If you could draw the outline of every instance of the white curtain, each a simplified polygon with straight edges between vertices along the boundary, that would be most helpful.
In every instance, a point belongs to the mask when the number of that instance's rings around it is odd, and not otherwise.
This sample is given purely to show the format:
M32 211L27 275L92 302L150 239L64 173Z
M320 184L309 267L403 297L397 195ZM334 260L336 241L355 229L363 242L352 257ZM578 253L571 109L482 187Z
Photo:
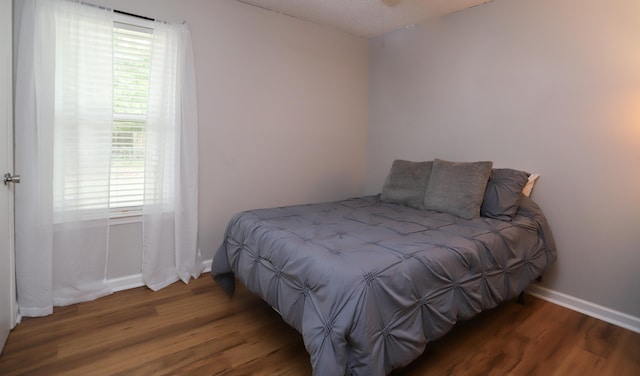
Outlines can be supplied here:
M112 97L107 86L111 80L111 42L110 34L113 24L109 13L75 3L63 1L32 1L25 1L21 25L17 72L16 99L16 169L22 175L24 183L16 192L16 271L19 307L21 316L39 316L51 313L53 305L64 305L96 298L110 293L105 276L109 232L108 189L110 158Z
M146 141L145 164L145 197L143 207L143 257L142 274L144 283L153 290L158 290L180 279L186 283L191 277L196 278L203 271L201 255L197 247L198 166L196 90L192 48L190 34L186 25L175 25L156 23L154 27L154 35L147 128L145 134Z
M19 308L21 316L41 316L51 313L54 305L65 305L93 299L110 293L106 278L109 231L109 189L113 112L113 12L66 0L26 0L22 14L16 76L15 130L16 146L16 170L24 180L16 191L16 272ZM154 26L153 66L149 110L145 174L145 199L143 207L143 280L151 288L158 289L179 279L185 281L198 276L202 270L197 241L197 126L195 103L195 84L188 31L185 25L167 25L159 23Z

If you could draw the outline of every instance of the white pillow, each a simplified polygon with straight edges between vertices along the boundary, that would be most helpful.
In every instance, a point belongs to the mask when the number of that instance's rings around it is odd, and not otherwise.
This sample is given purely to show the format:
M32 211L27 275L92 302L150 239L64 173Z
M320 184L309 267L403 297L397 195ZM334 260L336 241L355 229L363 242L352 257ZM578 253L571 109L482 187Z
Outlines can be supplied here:
M526 196L526 197L530 197L533 188L535 183L540 176L540 174L534 173L529 176L528 181L525 186L522 190L522 194Z

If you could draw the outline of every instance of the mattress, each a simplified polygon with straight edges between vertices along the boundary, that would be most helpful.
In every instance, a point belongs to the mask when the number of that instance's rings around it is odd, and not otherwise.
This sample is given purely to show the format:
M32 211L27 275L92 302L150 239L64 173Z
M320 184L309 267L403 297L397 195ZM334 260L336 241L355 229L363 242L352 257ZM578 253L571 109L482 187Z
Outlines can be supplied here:
M513 221L502 221L483 217L467 220L448 214L381 202L378 196L366 196L335 202L254 210L239 213L229 223L223 243L214 257L211 274L230 296L237 280L278 310L286 322L301 333L312 364L314 375L383 375L408 364L424 351L426 343L442 336L458 321L467 319L519 294L556 259L556 249L549 226L540 208L529 198L523 197L519 210Z

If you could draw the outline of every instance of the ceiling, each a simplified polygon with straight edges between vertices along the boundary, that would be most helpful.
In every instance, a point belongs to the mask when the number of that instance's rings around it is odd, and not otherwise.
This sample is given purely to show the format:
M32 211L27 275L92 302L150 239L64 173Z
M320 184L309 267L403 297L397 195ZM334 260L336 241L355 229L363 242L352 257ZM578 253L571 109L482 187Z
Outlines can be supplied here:
M274 11L304 20L336 28L355 35L368 38L378 36L387 32L410 26L426 19L440 16L485 3L493 0L237 0L243 3Z

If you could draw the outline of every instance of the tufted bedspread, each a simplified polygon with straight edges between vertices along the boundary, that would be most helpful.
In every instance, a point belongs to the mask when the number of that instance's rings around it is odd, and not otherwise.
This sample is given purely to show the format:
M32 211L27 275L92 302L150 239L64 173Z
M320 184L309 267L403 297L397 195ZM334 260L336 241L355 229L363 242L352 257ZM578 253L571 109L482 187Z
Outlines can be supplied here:
M403 206L383 203L375 195L336 202L256 210L240 213L230 221L224 242L219 249L212 264L212 276L232 296L236 278L278 310L286 322L302 333L306 348L310 355L314 375L383 375L408 364L422 353L427 343L445 334L459 320L467 319L519 294L556 259L554 241L545 218L536 204L525 196L513 222L482 218L465 220L446 213L418 210Z

